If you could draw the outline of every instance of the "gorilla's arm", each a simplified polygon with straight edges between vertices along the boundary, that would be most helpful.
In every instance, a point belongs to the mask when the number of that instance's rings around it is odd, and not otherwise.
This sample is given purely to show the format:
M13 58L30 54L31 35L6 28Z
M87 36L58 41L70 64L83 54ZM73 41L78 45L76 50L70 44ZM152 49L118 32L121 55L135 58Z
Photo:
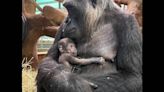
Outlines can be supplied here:
M142 72L142 39L141 35L138 30L139 30L139 28L136 21L135 17L131 15L130 14L127 20L126 18L126 22L127 30L122 30L122 32L117 32L117 35L119 39L119 44L118 51L116 59L117 59L116 65L118 69L119 70L123 71L126 72L124 71L131 73L137 73L141 74Z

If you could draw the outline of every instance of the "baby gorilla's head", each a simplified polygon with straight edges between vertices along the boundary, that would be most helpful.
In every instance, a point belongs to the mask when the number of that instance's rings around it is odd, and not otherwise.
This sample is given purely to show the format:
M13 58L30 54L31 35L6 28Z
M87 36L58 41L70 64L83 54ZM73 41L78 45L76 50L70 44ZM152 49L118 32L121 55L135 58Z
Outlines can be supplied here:
M58 47L61 54L66 53L68 53L74 56L77 56L77 50L75 44L71 39L67 38L65 38L61 39L58 43Z

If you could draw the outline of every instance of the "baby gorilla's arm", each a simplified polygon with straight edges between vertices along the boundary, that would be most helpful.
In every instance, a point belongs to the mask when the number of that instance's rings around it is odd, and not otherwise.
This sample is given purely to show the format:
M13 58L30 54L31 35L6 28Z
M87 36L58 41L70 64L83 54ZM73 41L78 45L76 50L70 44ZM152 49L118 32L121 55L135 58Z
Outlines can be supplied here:
M76 57L72 56L69 57L71 58L67 60L72 64L74 64L85 65L93 63L103 64L105 61L106 60L102 57L98 57L86 58L82 58L80 59Z
M103 64L105 61L103 57L94 57L85 59L85 58L80 59L71 55L67 53L63 54L59 57L59 63L61 63L69 67L72 66L69 64L76 64L81 65L85 65L93 63Z

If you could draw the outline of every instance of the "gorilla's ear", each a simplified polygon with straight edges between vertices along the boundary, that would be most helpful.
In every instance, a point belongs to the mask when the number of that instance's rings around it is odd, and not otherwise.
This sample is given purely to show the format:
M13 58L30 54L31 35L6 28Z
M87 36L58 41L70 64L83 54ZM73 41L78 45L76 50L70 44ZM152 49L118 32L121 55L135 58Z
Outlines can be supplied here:
M92 5L95 9L97 2L97 0L91 0Z

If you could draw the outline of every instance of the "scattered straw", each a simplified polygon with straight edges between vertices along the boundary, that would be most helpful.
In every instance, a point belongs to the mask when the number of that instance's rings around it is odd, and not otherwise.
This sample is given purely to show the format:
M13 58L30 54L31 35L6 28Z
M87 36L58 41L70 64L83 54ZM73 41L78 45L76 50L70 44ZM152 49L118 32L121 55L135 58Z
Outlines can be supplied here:
M33 63L30 61L34 58L32 58L28 61L27 62L27 58L23 58L22 63L22 92L37 92L36 88L36 84L35 77L36 79L37 70L33 70L30 64Z

